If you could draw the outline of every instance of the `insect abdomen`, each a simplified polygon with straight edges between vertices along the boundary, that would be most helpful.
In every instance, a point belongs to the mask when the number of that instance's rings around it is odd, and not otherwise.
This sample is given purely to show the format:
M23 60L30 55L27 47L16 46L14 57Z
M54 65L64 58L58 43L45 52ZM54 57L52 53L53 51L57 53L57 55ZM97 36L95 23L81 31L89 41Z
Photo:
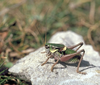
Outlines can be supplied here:
M67 61L65 63L71 64L79 62L80 58L80 55L77 55Z
M79 54L77 55L76 55L72 58L64 62L67 63L71 63L69 64L79 62L80 58L81 55ZM68 49L65 51L64 50L64 55L76 53L77 52L71 49L66 48Z

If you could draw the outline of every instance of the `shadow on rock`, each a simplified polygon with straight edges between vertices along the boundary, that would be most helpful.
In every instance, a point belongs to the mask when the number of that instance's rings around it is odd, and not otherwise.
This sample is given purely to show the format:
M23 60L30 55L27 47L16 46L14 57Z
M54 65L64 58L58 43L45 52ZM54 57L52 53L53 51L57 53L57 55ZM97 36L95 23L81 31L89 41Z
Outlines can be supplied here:
M77 68L78 62L76 63L71 63L59 62L61 64L65 67L67 65L72 66L76 66ZM89 62L84 60L82 60L80 66L81 67L83 67L90 66Z
M81 67L86 67L80 71L83 71L91 68L95 68L96 66L89 63L88 61L82 60L80 66ZM56 67L55 65L54 69L63 69L67 68L67 64L69 66L73 66L77 67L78 66L78 62L76 63L69 63L71 64L59 61L58 64L59 62L62 66L63 64L63 67ZM48 62L45 64L53 64L57 61L55 59L54 62ZM42 61L41 64L43 63Z

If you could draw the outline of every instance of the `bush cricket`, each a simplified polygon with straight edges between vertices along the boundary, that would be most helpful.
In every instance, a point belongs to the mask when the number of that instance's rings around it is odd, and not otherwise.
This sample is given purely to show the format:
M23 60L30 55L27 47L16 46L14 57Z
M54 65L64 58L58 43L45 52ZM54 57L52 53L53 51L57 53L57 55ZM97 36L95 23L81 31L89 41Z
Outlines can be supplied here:
M48 62L46 61L50 60L48 59L52 57L57 61L52 65L51 70L53 73L53 69L54 67L59 61L67 63L72 63L79 62L77 67L77 71L76 69L77 73L83 74L87 74L85 72L81 72L79 71L79 67L85 53L84 49L83 49L79 51L78 50L83 44L83 42L81 42L76 45L70 47L66 47L66 46L62 44L48 43L45 44L45 48L46 56L48 56L48 57L44 63L43 62L42 66ZM74 48L77 47L77 49L75 50L72 49Z

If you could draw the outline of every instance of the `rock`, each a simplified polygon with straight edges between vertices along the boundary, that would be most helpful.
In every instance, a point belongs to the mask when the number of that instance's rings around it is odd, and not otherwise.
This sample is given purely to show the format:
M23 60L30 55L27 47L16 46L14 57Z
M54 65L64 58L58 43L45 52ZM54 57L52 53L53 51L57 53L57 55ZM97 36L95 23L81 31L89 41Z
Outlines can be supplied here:
M43 66L40 65L47 59L46 54L47 53L40 53L45 51L45 48L43 47L39 48L37 51L33 52L21 59L17 62L16 62L14 66L9 69L9 72L14 73L12 74L17 75L21 78L26 80L30 80L32 83L32 85L99 85L100 83L100 57L98 52L94 51L91 45L85 45L85 42L81 49L85 49L85 54L81 63L80 70L81 71L88 73L85 75L80 74L76 73L77 65L78 64L71 64L59 63L56 65L55 66L53 72L51 72L51 67L54 63L55 62L53 58L49 59L47 64L46 64ZM71 46L76 44L80 42L84 42L83 37L73 32L69 31L65 32L59 32L54 35L49 41L49 42L54 43L61 43L67 46Z

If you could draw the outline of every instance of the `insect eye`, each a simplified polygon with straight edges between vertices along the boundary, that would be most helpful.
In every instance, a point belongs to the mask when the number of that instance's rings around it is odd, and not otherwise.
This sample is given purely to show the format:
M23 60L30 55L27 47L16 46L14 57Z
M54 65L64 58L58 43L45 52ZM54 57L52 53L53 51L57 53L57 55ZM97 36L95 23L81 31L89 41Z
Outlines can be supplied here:
M50 47L47 45L45 45L45 48L48 49Z

